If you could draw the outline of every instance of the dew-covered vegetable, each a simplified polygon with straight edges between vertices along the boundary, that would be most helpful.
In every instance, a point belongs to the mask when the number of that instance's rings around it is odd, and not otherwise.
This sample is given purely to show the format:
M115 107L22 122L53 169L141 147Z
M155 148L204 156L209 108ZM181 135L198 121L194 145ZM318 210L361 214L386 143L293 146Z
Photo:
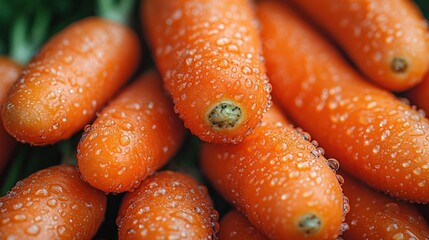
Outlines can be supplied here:
M74 166L64 165L59 165L41 170L20 181L4 196L0 198L0 239L91 239L96 233L103 220L106 209L106 196L100 191L91 187L91 186L81 180L79 174Z
M105 192L111 192L118 193L132 190L140 184L141 180L163 166L180 147L185 137L185 128L174 112L172 102L164 92L161 79L157 73L152 71L144 74L128 86L103 109L93 124L87 127L78 146L78 166L83 179L91 185Z
M9 93L2 109L2 116L5 129L19 141L37 145L47 145L68 138L81 129L94 117L96 112L129 78L136 68L140 55L140 43L135 33L127 27L109 20L97 17L89 17L73 23L47 41L42 48L26 66L20 79L14 85Z
M429 227L421 214L416 207L408 203L402 202L388 197L367 187L363 184L344 173L344 184L342 185L344 192L348 197L350 206L350 211L345 218L349 228L342 236L345 239L351 239L355 238L360 239L429 239Z
M292 127L274 106L264 116L261 125L256 128L253 133L237 144L225 144L203 143L201 151L201 166L203 172L221 195L247 216L249 222L271 239L333 239L341 232L342 222L347 211L347 205L343 197L340 185L334 172L323 155L323 151L315 141L311 142L308 134ZM331 164L336 168L335 164Z
M182 173L170 171L161 171L145 179L135 191L126 194L121 205L117 222L119 229L119 239L216 239L215 235L218 230L218 215L217 211L213 209L212 201L209 196L206 187L200 184L188 175Z
M258 7L258 14L261 24L261 30L267 69L273 88L273 95L293 120L321 143L328 155L337 159L344 170L360 178L368 184L393 196L417 202L429 202L429 121L418 111L397 99L394 95L370 84L356 72L332 45L308 24L298 17L295 13L284 6L274 3L260 3Z
M270 103L270 95L271 87L266 76L261 53L261 45L256 26L256 21L250 1L244 0L233 1L225 0L207 0L203 1L195 0L187 1L150 0L142 2L141 15L143 26L152 48L153 56L164 80L166 88L173 98L176 110L187 128L202 140L212 142L240 142L244 136L248 135L259 122Z
M385 89L397 91L401 91L411 88L423 80L424 74L429 70L429 41L428 26L422 14L413 1L405 0L383 0L379 1L363 0L321 0L317 1L309 0L293 0L304 10L334 38L357 66L368 78Z

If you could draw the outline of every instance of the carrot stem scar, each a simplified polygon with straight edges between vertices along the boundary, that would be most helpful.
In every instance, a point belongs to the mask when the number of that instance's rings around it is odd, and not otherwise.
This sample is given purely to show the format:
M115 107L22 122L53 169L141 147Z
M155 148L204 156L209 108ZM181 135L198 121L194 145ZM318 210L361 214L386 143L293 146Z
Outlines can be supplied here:
M403 73L407 71L408 66L407 62L404 59L400 58L394 58L391 63L391 69L395 72L399 73Z
M242 119L243 114L241 108L230 101L223 101L212 107L208 114L208 119L213 129L214 128L223 129L230 128L234 128L238 122Z
M298 224L300 230L302 230L302 231L306 233L304 234L311 235L319 231L321 225L321 221L315 214L311 213L312 214L307 214L303 216L300 220Z

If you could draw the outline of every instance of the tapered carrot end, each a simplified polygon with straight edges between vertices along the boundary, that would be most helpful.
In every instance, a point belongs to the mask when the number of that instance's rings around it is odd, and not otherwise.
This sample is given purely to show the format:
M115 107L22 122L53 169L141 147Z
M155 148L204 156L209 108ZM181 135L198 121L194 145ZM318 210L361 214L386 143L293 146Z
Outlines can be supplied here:
M310 236L316 234L320 229L322 224L320 219L317 215L313 213L310 213L305 215L299 220L298 225L299 229L308 236Z
M231 101L222 101L210 109L207 115L207 119L213 129L231 129L236 127L242 121L243 115L241 108Z
M406 60L402 58L393 58L392 62L391 63L391 69L396 73L404 73L406 72L408 68L408 64Z

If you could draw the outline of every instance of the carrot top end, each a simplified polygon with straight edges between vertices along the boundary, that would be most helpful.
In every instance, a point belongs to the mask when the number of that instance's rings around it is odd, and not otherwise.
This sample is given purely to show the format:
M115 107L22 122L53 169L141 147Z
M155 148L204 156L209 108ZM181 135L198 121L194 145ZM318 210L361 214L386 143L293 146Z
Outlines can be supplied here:
M220 102L210 109L207 115L207 119L213 129L230 129L234 128L241 122L243 118L243 114L241 108L231 101L225 100Z

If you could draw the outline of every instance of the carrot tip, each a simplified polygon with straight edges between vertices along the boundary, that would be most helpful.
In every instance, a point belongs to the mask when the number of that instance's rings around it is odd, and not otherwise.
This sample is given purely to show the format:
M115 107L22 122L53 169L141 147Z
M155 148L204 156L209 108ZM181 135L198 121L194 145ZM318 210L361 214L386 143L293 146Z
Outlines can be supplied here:
M320 218L318 218L315 214L311 213L303 216L300 220L298 224L299 229L307 235L312 235L316 233L320 230L321 222Z
M391 63L391 68L394 72L399 73L403 73L407 70L408 66L407 61L401 58L394 58Z
M208 116L209 123L210 123L212 128L219 129L234 128L238 122L240 122L241 119L243 115L242 112L241 108L234 104L233 102L229 101L222 101L216 105L209 111Z

